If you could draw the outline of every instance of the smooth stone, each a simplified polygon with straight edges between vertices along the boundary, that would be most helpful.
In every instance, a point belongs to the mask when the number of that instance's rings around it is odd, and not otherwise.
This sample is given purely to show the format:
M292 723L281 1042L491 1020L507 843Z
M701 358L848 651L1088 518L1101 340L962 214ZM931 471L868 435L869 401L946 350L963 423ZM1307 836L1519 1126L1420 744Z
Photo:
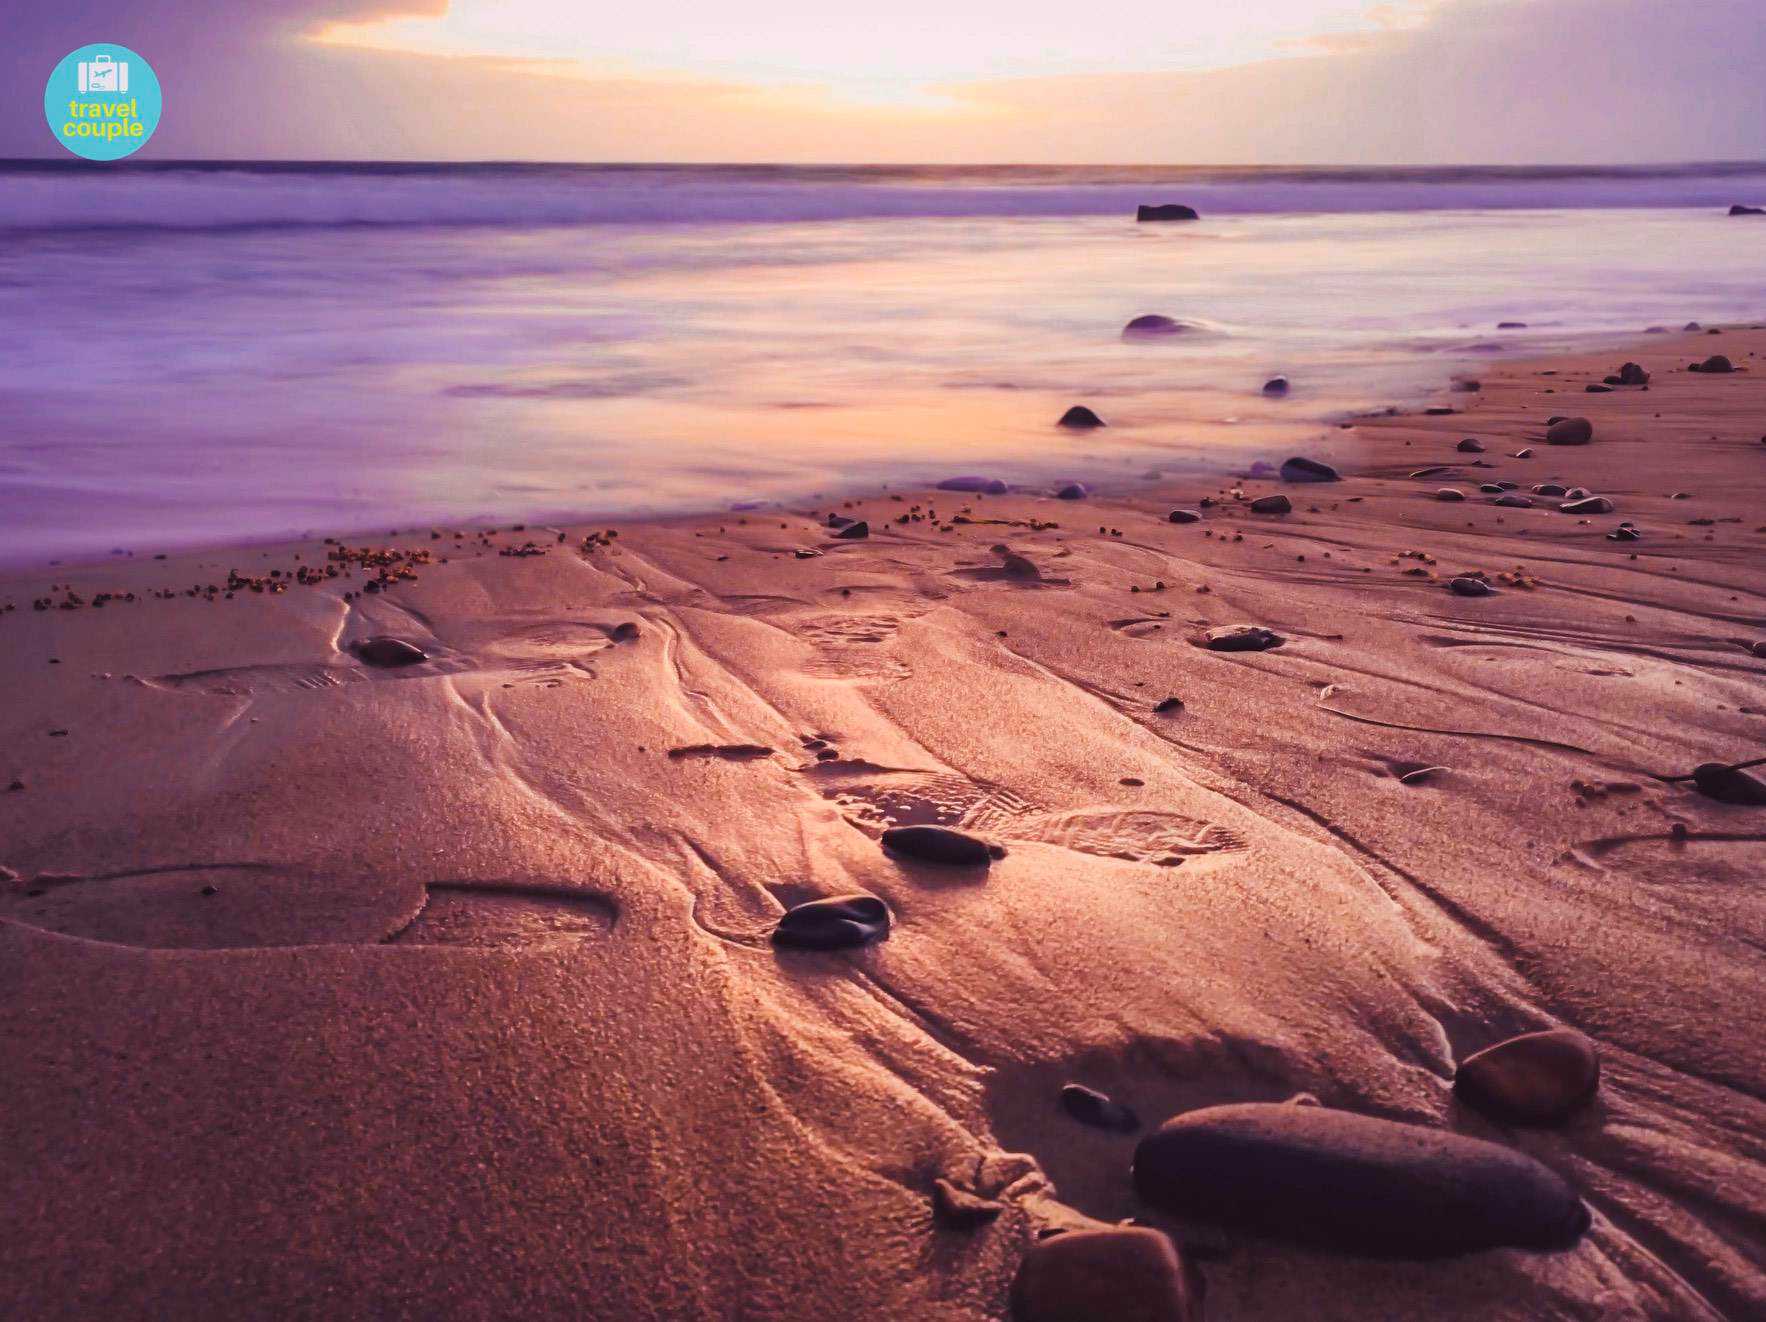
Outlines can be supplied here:
M1729 210L1728 215L1732 217L1751 216L1759 216L1766 215L1766 208L1759 207L1742 204L1733 204Z
M1691 370L1707 373L1722 374L1730 373L1735 370L1731 361L1725 355L1712 355L1700 363L1691 366Z
M1275 494L1254 499L1249 506L1251 512L1259 514L1286 514L1292 511L1292 503L1285 495Z
M937 489L946 491L970 493L1003 494L1007 491L1007 485L1003 480L976 476L965 476L942 480L937 485Z
M638 624L631 621L625 621L615 626L611 631L609 636L612 641L619 642L633 641L639 637L640 631Z
M1210 650L1230 652L1267 650L1278 647L1286 640L1282 636L1264 627L1247 624L1238 624L1214 627L1206 630L1202 636L1205 647Z
M921 861L960 866L988 866L994 856L993 849L985 841L953 829L932 825L908 825L889 828L882 833L881 846L889 852Z
M1583 445L1591 443L1593 436L1593 428L1591 422L1585 418L1565 417L1557 420L1549 426L1545 439L1549 445Z
M1308 458L1297 456L1284 461L1279 471L1282 480L1293 483L1311 483L1340 481L1340 474L1330 465Z
M1642 536L1641 532L1633 526L1623 525L1607 534L1608 540L1621 541L1633 541L1640 540Z
M1192 207L1181 204L1158 204L1152 205L1142 204L1137 207L1136 222L1163 221L1192 221L1200 219L1199 213Z
M1553 483L1542 483L1534 485L1531 489L1533 494L1552 498L1564 497L1569 489L1561 484Z
M386 636L376 636L361 640L352 645L352 649L357 657L367 664L383 668L395 668L417 664L428 660L427 654L423 650L404 640Z
M1529 508L1533 505L1532 498L1510 492L1496 498L1492 503L1498 506L1510 508Z
M1523 329L1527 328L1527 323L1516 321L1505 321L1497 323L1497 329L1501 330L1518 329Z
M1457 595L1465 597L1481 597L1494 595L1495 589L1484 579L1468 575L1454 577L1448 584L1450 591Z
M1107 1229L1070 1231L1039 1240L1029 1248L1014 1279L1010 1295L1011 1322L1200 1322L1201 1290L1194 1286L1171 1240L1161 1232L1146 1227L1112 1227Z
M1140 1128L1139 1118L1131 1108L1112 1099L1106 1094L1078 1083L1067 1083L1061 1088L1060 1099L1063 1109L1077 1121L1095 1127L1122 1133L1134 1132Z
M1081 405L1070 406L1059 420L1057 424L1063 427L1077 429L1086 429L1104 427L1105 423L1091 408Z
M1198 512L1184 509L1172 510L1168 516L1168 521L1175 524L1187 524L1199 522L1202 516Z
M1479 491L1484 494L1500 495L1509 489L1495 482L1488 482L1480 485Z
M1613 502L1608 498L1600 496L1589 496L1584 498L1568 501L1559 505L1560 512L1573 515L1590 515L1612 513L1615 507Z
M1650 379L1650 373L1639 364L1628 361L1621 366L1618 373L1618 384L1629 386L1637 386L1647 384Z
M1083 484L1073 483L1062 487L1055 494L1057 499L1066 500L1077 500L1084 499L1087 494L1087 489Z
M1124 338L1153 338L1180 334L1188 328L1184 324L1171 317L1159 314L1146 314L1134 318L1124 327L1122 334Z
M1475 1053L1457 1066L1453 1086L1456 1095L1479 1111L1496 1120L1517 1125L1552 1125L1561 1123L1593 1096L1599 1084L1600 1067L1594 1044L1584 1035L1568 1028L1523 1034Z
M1457 502L1464 501L1466 497L1463 492L1454 488L1444 487L1435 491L1435 499L1442 501Z
M1588 498L1592 493L1585 488L1581 487L1570 487L1565 494L1565 499L1571 501L1576 501Z
M1519 459L1528 459L1534 456L1532 448L1524 448L1514 453L1513 457Z
M1585 385L1585 393L1595 394L1604 393L1612 393L1613 389L1612 385L1602 384L1591 384Z
M1706 796L1720 802L1737 805L1755 806L1766 805L1766 784L1759 779L1727 764L1707 763L1694 768L1693 779L1696 788Z
M810 901L796 906L786 912L775 927L772 938L775 944L800 949L830 950L861 945L885 937L891 925L890 911L884 901L872 895L858 893Z
M1480 453L1486 451L1483 443L1474 438L1464 438L1456 446L1457 452L1468 453Z
M1543 1249L1568 1249L1587 1231L1591 1216L1573 1188L1551 1170L1522 1153L1476 1138L1327 1108L1251 1103L1206 1108L1172 1118L1138 1143L1133 1165L1134 1186L1143 1200L1169 1212L1362 1255L1429 1259L1507 1246Z
M833 533L834 537L838 539L853 540L865 539L871 534L867 521L859 520L846 525Z
M1267 396L1273 396L1286 395L1290 389L1290 384L1287 378L1280 376L1267 380L1262 387L1262 393Z

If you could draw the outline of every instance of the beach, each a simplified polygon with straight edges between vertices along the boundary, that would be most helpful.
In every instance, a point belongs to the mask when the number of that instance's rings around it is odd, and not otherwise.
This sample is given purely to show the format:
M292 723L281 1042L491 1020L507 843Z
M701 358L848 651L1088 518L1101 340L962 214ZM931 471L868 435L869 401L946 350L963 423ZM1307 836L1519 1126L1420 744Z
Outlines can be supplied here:
M745 509L593 519L328 525L297 541L230 536L193 549L147 541L4 571L0 590L0 1023L1 1313L11 1316L1001 1318L1028 1254L1128 1217L1171 1236L1197 1318L1741 1318L1766 1313L1763 809L1701 793L1693 768L1766 756L1766 330L1745 319L1665 334L1604 332L1541 357L1436 361L1424 397L1376 415L1279 418L1209 466L1138 452L1099 482L978 452L914 454L907 479L864 468L861 494L812 501L765 490ZM1296 1243L1278 1227L1224 1226L1148 1197L1137 1147L1167 1116L1301 1095L1336 1110L1489 1141L1530 1158L1574 1190L1591 1218L1572 1243L1415 1257ZM1459 1064L1514 1035L1562 1027L1594 1044L1600 1083L1551 1124L1507 1124L1452 1089ZM774 929L803 902L861 893L885 902L888 931L834 950L781 947ZM885 830L944 826L995 851L964 866L881 847ZM1355 1220L1378 1181L1301 1210L1312 1223ZM1071 1083L1129 1109L1076 1118ZM1334 469L1336 480L1283 480L1292 456Z

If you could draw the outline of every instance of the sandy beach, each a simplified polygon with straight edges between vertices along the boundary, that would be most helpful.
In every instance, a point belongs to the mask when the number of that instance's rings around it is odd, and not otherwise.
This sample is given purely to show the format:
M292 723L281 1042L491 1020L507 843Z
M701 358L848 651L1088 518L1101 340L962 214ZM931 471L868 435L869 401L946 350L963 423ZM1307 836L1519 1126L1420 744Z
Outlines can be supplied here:
M417 529L7 573L0 608L0 1314L11 1317L1007 1318L1074 1317L1049 1303L1089 1269L1037 1253L1128 1218L1171 1237L1178 1268L1121 1267L1122 1317L1238 1319L1736 1319L1766 1315L1765 809L1701 793L1693 768L1766 757L1766 330L1727 324L1544 361L1492 362L1475 391L1441 386L1434 408L1359 419L1290 452L1335 468L1340 481L1288 482L1271 466L1207 480L1147 475L1117 492L908 490L829 505L644 522ZM1415 1256L1369 1227L1354 1252L1287 1233L1294 1223L1352 1229L1393 1193L1371 1166L1325 1198L1274 1162L1256 1226L1195 1212L1190 1188L1159 1188L1149 1137L1169 1116L1300 1095L1337 1110L1495 1143L1568 1185L1590 1216L1569 1244ZM1518 1034L1564 1027L1594 1044L1600 1083L1549 1124L1508 1124L1452 1087L1460 1062ZM864 893L887 905L888 931L836 950L777 945L781 916L807 900ZM984 862L953 866L881 847L887 828L943 826L994 848ZM359 645L381 637L420 649L410 665L372 665ZM1589 444L1547 443L1553 416L1588 419ZM1649 382L1604 387L1631 360ZM1720 353L1736 371L1688 371Z

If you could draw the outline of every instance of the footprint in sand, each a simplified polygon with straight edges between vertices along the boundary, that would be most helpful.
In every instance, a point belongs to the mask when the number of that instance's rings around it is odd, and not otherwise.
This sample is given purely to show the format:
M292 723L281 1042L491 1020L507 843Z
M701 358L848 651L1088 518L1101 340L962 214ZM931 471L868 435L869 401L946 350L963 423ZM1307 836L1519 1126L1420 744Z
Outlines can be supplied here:
M912 673L911 667L883 646L894 639L903 621L901 617L888 614L830 614L807 617L795 622L792 627L797 636L814 647L817 654L803 667L807 673L834 678L867 679L903 678Z

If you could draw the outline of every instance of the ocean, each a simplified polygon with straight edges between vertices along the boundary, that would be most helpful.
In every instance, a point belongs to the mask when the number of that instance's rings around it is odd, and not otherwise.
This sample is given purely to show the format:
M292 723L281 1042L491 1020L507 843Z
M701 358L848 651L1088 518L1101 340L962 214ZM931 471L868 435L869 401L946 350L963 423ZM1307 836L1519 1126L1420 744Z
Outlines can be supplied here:
M1357 410L1413 402L1502 358L1637 336L1645 327L1766 315L1766 220L1728 218L1731 202L1766 203L1766 164L1616 169L909 168L0 162L0 563L33 564L319 532L382 536L392 528L825 504L841 494L977 474L1019 482L1134 483L1150 470L1207 475L1292 452ZM1166 313L1187 327L1154 343L1124 341L1122 325L1143 313ZM1136 224L1137 203L1195 205L1201 223ZM1089 403L1110 425L1069 434L1053 424L1072 403ZM1293 384L1279 400L1259 388L1277 373Z

